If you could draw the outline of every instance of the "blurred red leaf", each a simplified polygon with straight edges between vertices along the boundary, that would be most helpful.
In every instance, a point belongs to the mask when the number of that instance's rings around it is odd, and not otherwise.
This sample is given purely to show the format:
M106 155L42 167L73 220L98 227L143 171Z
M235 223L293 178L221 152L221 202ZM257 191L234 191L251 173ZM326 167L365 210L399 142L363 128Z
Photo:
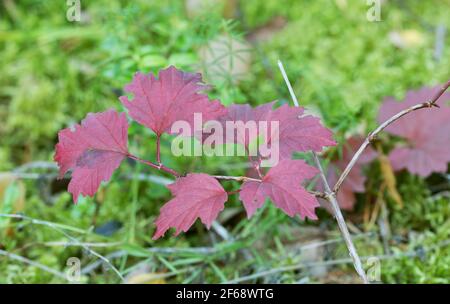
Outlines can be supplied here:
M398 146L390 153L389 159L395 171L406 169L410 172L424 177L428 176L433 172L446 172L447 168L447 164L450 160L450 107L445 104L450 98L450 92L447 92L442 95L439 102L440 108L433 108L416 111L408 114L408 119L399 119L386 128L386 131L392 134L406 139L408 143L406 146ZM385 99L380 109L378 117L379 123L383 122L398 112L414 105L428 101L439 91L440 87L425 87L415 91L409 91L402 102L397 101L391 97Z

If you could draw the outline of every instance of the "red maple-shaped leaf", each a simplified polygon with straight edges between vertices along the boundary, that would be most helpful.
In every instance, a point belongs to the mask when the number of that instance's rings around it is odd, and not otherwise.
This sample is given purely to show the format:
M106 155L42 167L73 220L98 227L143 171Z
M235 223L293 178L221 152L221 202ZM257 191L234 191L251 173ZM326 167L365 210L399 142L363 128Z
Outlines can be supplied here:
M194 119L194 113L201 113L203 122L213 119L225 113L225 109L218 100L210 101L207 95L200 92L208 88L202 82L201 74L195 74L183 72L171 66L159 72L158 78L151 74L136 73L131 83L125 86L125 91L134 94L132 101L126 96L121 96L120 99L123 104L128 110L131 117L139 123L151 129L159 136L164 133L171 133L170 130L173 123L177 121L187 121L192 127Z
M319 205L315 197L306 191L300 184L305 180L313 177L318 173L317 169L308 165L303 160L290 160L286 159L280 161L276 166L272 167L264 177L261 182L253 181L246 181L242 186L240 193L240 199L243 203L249 218L254 214L254 212L264 204L266 198L270 198L275 205L287 214L292 217L298 214L303 220L306 216L311 219L316 219L315 210Z
M365 185L366 177L362 174L363 165L367 164L377 157L377 153L369 146L363 152L342 184L337 194L337 199L341 208L347 210L351 210L356 202L355 193L361 193L365 191ZM327 180L331 187L337 182L338 176L343 171L350 161L357 150L365 139L357 135L348 139L344 144L342 150L342 157L331 162L328 168L327 176ZM324 186L320 180L319 185L319 190L324 190Z
M93 196L98 189L101 182L109 180L115 169L117 169L121 162L128 155L127 141L128 123L125 113L118 114L115 110L109 110L105 112L93 114L89 114L81 123L76 125L72 128L68 128L61 130L58 134L59 141L56 146L56 152L54 158L58 164L60 169L59 177L62 178L68 170L72 169L72 177L67 190L71 193L76 203L80 194L84 195Z
M389 156L393 169L397 171L399 170L406 169L410 172L424 177L428 176L433 172L446 172L447 168L447 163L450 162L450 107L445 104L450 98L450 92L446 92L440 99L440 108L432 108L415 111L409 114L407 119L402 118L396 121L386 128L386 131L392 134L403 138L407 140L407 145L399 146L392 151ZM425 87L416 91L409 91L402 102L397 101L391 97L386 98L380 109L378 117L379 123L383 122L398 112L416 104L426 102L432 98L439 89L439 87Z
M223 209L228 197L227 193L216 179L209 175L201 173L193 173L186 176L178 178L174 183L169 185L168 187L174 197L161 208L160 214L155 223L158 227L152 239L157 239L164 235L167 230L172 227L176 228L175 237L182 231L186 232L194 223L197 218L200 218L202 222L209 229L212 223Z
M232 105L226 109L229 111L218 119L225 129L227 122L242 122L250 127L252 122L256 127L256 132L250 132L245 129L238 129L231 138L227 133L223 141L241 144L247 148L254 139L258 136L265 136L265 142L270 145L279 144L280 159L289 159L294 151L314 151L319 152L326 146L332 146L336 144L332 137L332 132L321 125L319 119L311 116L302 116L305 110L301 107L291 107L286 104L273 110L274 103L272 102L252 108L248 105ZM267 128L265 131L259 124L263 122L267 122ZM272 128L271 122L278 122L278 127Z
M242 145L248 147L250 143L258 137L258 124L268 112L272 109L274 102L272 102L253 108L249 104L240 105L235 103L226 108L226 113L217 119L222 125L225 131L224 136L224 142L229 143L237 143ZM242 123L249 127L248 129L241 128L237 128L234 130L234 134L228 134L229 130L226 130L227 123ZM251 124L255 125L254 132L250 132Z
M279 121L279 138L270 138L268 143L273 143L274 139L279 141L281 158L291 158L293 152L297 151L298 152L311 151L320 152L326 146L333 146L337 144L332 138L332 132L328 129L322 126L319 119L310 115L304 116L304 108L300 107L291 107L286 104L267 114L268 120L273 121Z

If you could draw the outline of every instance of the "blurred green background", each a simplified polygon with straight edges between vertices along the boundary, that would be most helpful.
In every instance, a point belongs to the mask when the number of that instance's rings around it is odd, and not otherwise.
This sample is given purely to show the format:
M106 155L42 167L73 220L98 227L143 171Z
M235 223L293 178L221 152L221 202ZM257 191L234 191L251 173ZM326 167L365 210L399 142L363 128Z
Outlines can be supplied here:
M171 64L188 71L201 71L206 81L214 86L209 96L221 99L223 104L240 103L260 104L277 99L289 103L289 95L277 66L277 59L282 60L302 104L322 118L325 125L333 130L339 143L351 134L365 134L375 126L378 108L385 96L403 97L407 90L442 83L450 76L450 0L381 0L381 22L368 22L366 1L342 0L289 0L81 1L80 21L68 21L67 16L70 6L64 1L1 0L0 5L0 173L0 256L0 283L65 283L71 270L70 257L79 258L82 282L99 283L137 282L154 283L251 282L270 283L347 283L358 282L333 218L323 210L318 211L320 221L310 222L288 217L268 203L248 221L240 203L234 196L210 232L197 222L188 233L152 242L153 221L171 193L164 187L170 178L131 162L124 163L109 183L105 184L94 198L84 198L75 206L66 190L68 180L57 181L52 159L58 131L80 121L88 113L113 108L124 111L117 98L136 71L155 72ZM397 189L404 203L402 209L389 195L378 192L383 175L376 161L365 170L368 177L366 194L358 194L358 204L346 217L368 272L377 280L390 283L450 283L450 235L449 175L436 175L422 179L404 172L396 175ZM238 158L170 158L170 142L166 140L162 148L166 165L185 171L200 170L214 174L241 175L246 171ZM150 159L154 157L154 135L134 122L129 133L131 150ZM382 135L383 142L389 146L389 136ZM19 220L5 215L21 213Z

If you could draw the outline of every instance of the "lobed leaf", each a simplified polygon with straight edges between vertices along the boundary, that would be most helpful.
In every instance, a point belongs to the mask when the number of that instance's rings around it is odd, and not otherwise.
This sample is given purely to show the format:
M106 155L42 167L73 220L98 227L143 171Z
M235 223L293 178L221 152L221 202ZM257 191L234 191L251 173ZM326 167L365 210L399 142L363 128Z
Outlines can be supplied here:
M224 208L224 204L228 198L227 193L216 179L209 175L201 173L193 173L186 176L178 178L174 183L169 185L168 187L174 197L161 208L160 214L155 223L158 227L152 239L157 239L164 235L167 230L172 227L176 229L175 236L182 231L186 232L194 223L197 217L209 228L218 215Z
M171 133L170 130L173 123L177 121L186 121L191 125L193 130L194 113L201 113L203 121L208 121L226 113L224 108L218 100L210 101L207 95L200 93L207 88L202 82L201 74L194 74L181 71L170 65L170 67L159 72L158 78L151 74L136 73L131 83L125 86L125 91L134 94L132 101L126 96L120 96L120 101L128 110L130 116L139 123L151 129L159 136L164 133Z
M127 119L124 113L118 113L114 110L110 110L100 113L90 114L80 123L71 128L62 129L58 134L59 141L56 146L56 152L54 158L60 168L59 175L61 179L68 170L72 170L72 176L68 189L76 203L80 194L84 195L93 196L98 189L102 181L109 180L114 171L128 154L127 140L128 124Z
M319 205L315 197L309 193L300 184L306 179L312 178L318 173L317 169L308 165L303 160L290 160L286 159L279 162L276 166L272 167L264 177L261 182L251 181L246 181L242 186L240 193L240 199L243 203L249 219L258 208L262 207L266 198L270 198L275 205L287 214L292 217L298 214L303 220L306 216L311 219L316 219L315 210Z

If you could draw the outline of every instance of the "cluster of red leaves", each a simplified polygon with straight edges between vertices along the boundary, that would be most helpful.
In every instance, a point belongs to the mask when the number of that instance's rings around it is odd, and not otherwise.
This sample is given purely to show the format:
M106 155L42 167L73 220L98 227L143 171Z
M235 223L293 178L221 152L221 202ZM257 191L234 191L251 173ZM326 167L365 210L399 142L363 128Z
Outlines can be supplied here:
M134 120L155 132L158 137L165 133L170 133L171 125L176 121L183 120L193 124L194 113L202 113L203 120L234 121L261 121L278 121L280 161L265 174L261 174L261 180L244 181L239 196L243 203L249 218L269 197L275 205L290 216L298 215L302 218L316 219L315 208L319 205L315 197L307 192L301 185L304 180L311 178L318 173L316 169L299 160L291 160L293 151L321 151L323 147L335 145L330 131L322 126L317 118L303 115L303 108L284 106L274 109L274 104L270 103L253 108L247 105L233 105L228 108L223 107L219 101L211 101L203 92L207 87L201 82L201 75L182 72L173 67L160 71L158 77L138 73L124 89L134 96L131 100L125 96L119 98ZM127 150L127 136L128 124L125 114L110 110L103 113L91 114L77 126L59 131L59 141L56 147L55 160L60 168L60 177L69 170L73 171L68 191L72 193L75 203L80 194L93 196L102 182L109 180L113 172L125 157L135 158ZM189 229L198 217L208 228L223 208L229 196L215 177L202 173L194 173L177 178L175 182L168 187L174 197L162 207L156 222L157 229L154 238L160 238L171 227L176 228L176 234ZM245 134L238 134L234 141L247 147L253 138ZM274 138L265 139L270 143Z
M448 162L450 162L450 107L446 104L450 99L450 92L445 92L440 99L439 108L434 107L426 110L416 111L409 114L408 119L400 119L388 126L385 130L392 135L398 136L406 140L406 144L400 145L394 148L389 155L389 159L394 170L397 171L405 169L412 173L425 177L429 176L432 172L446 172ZM381 106L378 117L379 122L383 122L390 117L400 111L417 104L425 102L433 96L439 91L440 87L425 87L415 91L409 91L402 102L397 101L391 97L386 98Z

